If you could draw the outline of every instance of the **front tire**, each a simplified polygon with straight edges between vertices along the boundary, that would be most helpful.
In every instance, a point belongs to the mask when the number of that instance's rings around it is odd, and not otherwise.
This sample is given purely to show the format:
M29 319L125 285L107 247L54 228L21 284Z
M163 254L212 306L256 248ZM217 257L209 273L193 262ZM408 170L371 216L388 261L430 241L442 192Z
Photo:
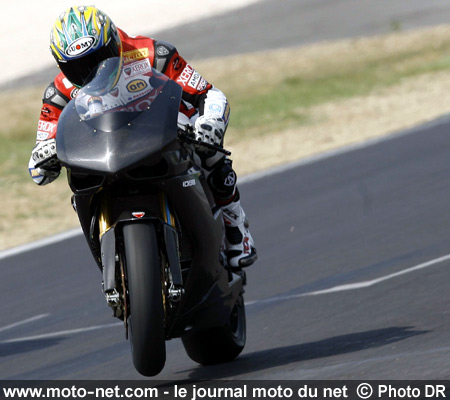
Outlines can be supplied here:
M161 275L161 265L155 228L152 224L133 223L124 226L123 230L126 264L126 272L128 285L129 307L129 316L128 321L131 347L134 366L139 373L145 376L155 376L163 369L166 357L165 342L164 314L162 294Z
M230 315L228 322L224 326L211 328L199 331L188 331L182 338L182 342L189 357L193 360L203 365L209 365L227 362L234 360L242 351L245 346L246 340L246 321L244 300L241 294Z

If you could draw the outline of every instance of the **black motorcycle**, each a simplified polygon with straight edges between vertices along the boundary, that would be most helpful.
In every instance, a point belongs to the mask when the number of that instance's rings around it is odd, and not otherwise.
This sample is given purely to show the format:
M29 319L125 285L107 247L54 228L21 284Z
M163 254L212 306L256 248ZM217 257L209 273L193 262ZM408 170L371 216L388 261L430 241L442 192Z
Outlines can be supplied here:
M177 122L182 90L177 83L153 69L134 75L130 68L123 67L120 58L110 58L100 64L92 79L64 109L59 121L56 143L58 159L67 170L68 181L73 194L73 203L86 239L103 276L103 291L114 316L124 321L126 337L130 339L134 366L141 375L154 376L163 369L166 357L165 340L180 337L189 357L198 363L206 365L234 360L244 348L246 337L246 324L243 291L245 276L243 270L230 269L224 254L224 228L221 209L216 204L195 157L195 148L202 145L194 141L188 130L180 128ZM224 151L213 146L213 151Z

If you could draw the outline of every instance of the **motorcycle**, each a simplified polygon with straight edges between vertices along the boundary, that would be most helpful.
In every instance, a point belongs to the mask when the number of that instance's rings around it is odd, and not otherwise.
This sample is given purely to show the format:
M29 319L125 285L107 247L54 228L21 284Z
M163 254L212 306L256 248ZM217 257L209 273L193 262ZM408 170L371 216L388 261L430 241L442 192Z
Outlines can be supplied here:
M196 142L188 128L180 129L178 118L182 89L177 83L150 67L139 73L122 64L121 58L111 58L100 63L91 80L64 109L59 119L56 143L58 161L67 170L68 182L73 194L72 201L91 252L102 274L103 293L115 316L124 322L126 338L130 340L133 362L137 371L144 376L154 376L162 371L166 358L165 341L180 337L189 357L200 364L206 365L230 361L237 357L244 348L246 339L246 323L243 293L246 280L244 271L230 268L224 253L224 227L221 208L217 206L196 159L195 147L203 145ZM215 151L224 151L220 146L204 145Z

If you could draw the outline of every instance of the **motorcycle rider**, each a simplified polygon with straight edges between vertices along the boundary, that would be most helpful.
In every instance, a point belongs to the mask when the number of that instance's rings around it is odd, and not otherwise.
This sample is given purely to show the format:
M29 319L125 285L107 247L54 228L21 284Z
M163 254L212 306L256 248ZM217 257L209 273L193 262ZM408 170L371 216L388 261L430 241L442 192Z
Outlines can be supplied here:
M36 144L32 151L29 163L29 173L37 185L45 185L52 182L59 176L61 167L56 158L56 137L58 119L65 105L76 96L80 88L89 82L85 80L100 62L111 57L121 57L130 74L146 73L152 67L166 75L180 85L183 90L180 112L179 123L193 125L196 141L223 146L224 135L229 121L230 108L225 96L220 90L209 83L189 64L181 57L175 47L169 43L142 36L131 37L115 26L109 17L94 6L79 6L69 8L60 15L51 30L50 49L61 71L45 90L37 132ZM248 224L240 202L239 192L236 185L236 174L232 167L232 161L223 154L197 146L196 153L201 161L201 165L216 201L222 208L225 225L226 252L229 264L233 267L245 267L251 265L257 258L253 240L248 228Z

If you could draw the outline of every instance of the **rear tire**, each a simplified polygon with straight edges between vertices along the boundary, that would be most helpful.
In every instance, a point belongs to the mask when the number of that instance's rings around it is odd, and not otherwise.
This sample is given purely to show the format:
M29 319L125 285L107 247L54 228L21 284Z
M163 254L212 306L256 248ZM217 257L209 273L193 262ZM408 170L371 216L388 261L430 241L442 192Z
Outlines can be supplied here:
M134 366L139 373L145 376L155 376L163 369L166 357L165 344L164 310L163 305L161 279L161 266L155 226L149 224L133 223L124 226L123 230L126 264L126 272L128 284L129 308L129 333Z
M232 361L240 354L245 346L246 340L246 325L245 306L243 297L241 294L231 313L229 319L226 325L198 331L187 332L182 338L182 342L189 357L193 360L203 365L209 365Z

